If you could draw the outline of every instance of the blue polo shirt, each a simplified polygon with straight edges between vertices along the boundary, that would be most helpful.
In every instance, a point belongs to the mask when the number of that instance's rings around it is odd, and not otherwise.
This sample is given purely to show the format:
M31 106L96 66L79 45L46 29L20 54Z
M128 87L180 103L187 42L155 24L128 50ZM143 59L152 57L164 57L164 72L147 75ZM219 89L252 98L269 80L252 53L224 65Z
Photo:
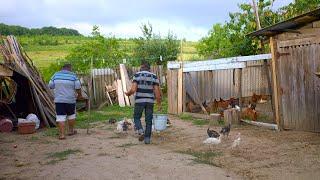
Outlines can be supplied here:
M79 89L81 88L81 84L75 73L66 70L62 70L54 74L49 82L49 85L50 89L54 89L54 102L57 103L65 103L72 104L76 103L76 94L75 90Z

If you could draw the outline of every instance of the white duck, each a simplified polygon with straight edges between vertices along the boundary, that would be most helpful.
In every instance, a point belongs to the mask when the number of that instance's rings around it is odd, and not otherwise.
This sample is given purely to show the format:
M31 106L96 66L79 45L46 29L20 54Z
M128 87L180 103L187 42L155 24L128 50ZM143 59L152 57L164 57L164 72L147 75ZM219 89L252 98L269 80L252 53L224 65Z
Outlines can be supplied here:
M237 133L239 134L236 136L236 138L233 143L231 147L232 148L234 148L240 145L241 138L240 137L241 133Z

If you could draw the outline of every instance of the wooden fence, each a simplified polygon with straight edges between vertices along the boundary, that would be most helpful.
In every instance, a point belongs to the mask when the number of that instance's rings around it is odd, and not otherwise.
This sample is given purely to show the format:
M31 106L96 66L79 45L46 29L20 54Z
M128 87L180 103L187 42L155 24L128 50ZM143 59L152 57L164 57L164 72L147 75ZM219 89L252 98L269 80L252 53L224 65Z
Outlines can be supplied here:
M106 86L114 86L114 84L115 80L120 79L120 71L119 67L117 68L109 68L105 67L107 68L93 69L92 72L92 85L93 85L90 93L92 94L91 101L93 106L98 106L103 103L107 100L106 97L105 91ZM151 72L155 73L160 80L161 84L165 83L164 73L163 70L163 66L152 66L151 68ZM88 75L83 76L79 75L81 76L83 80L82 85L83 91L87 93L88 81L90 79ZM140 67L127 67L128 74L131 80L135 73L139 71Z

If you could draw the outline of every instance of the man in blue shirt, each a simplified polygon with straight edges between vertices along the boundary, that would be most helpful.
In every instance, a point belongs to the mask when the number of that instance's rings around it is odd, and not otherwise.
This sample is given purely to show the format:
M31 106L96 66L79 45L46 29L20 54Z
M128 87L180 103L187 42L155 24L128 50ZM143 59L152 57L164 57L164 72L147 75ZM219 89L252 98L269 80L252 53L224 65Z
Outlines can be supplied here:
M62 68L62 70L55 73L52 77L49 83L50 89L54 89L54 99L56 110L56 121L58 125L59 129L59 139L65 139L65 121L68 119L69 132L68 135L72 135L76 134L76 130L74 130L75 121L76 115L76 102L77 96L81 99L81 84L75 73L71 72L71 64L65 64Z
M159 112L161 109L161 93L159 85L159 81L156 75L150 72L150 66L147 62L143 62L141 65L140 71L135 74L133 78L132 88L128 92L124 93L129 96L135 93L134 121L136 129L142 136L138 139L142 141L144 139L145 144L150 144L152 127L153 111L154 103L156 98ZM144 132L141 122L141 119L143 111L145 111L145 116L146 128Z

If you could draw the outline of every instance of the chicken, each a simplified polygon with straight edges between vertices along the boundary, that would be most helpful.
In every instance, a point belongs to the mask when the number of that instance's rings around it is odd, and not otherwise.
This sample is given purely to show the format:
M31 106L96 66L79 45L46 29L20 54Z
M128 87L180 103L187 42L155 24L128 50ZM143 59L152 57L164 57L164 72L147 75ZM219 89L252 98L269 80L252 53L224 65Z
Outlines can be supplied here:
M240 137L241 133L237 133L239 134L237 135L235 140L233 142L231 148L234 148L239 146L240 144L241 138Z
M219 133L213 130L210 130L210 128L208 126L207 133L209 137L217 138L221 135Z
M248 108L244 108L246 109L242 112L242 118L247 118L251 120L256 121L258 116L258 114L256 110L255 111L255 106L254 104L250 104Z
M229 104L231 107L232 108L236 108L236 106L239 106L239 98L233 98L233 97L229 99Z
M269 97L268 95L258 95L255 93L253 93L253 95L251 99L253 103L266 103L268 101Z
M212 137L210 137L203 141L204 144L212 144L216 145L221 143L221 137L220 136L216 138Z
M132 129L132 124L133 124L131 119L126 119L125 117L125 119L118 122L117 127L117 131L119 132L123 132L123 131L125 132L131 129Z
M231 128L231 123L229 123L228 126L223 127L220 132L221 133L225 136L226 134L228 138Z

